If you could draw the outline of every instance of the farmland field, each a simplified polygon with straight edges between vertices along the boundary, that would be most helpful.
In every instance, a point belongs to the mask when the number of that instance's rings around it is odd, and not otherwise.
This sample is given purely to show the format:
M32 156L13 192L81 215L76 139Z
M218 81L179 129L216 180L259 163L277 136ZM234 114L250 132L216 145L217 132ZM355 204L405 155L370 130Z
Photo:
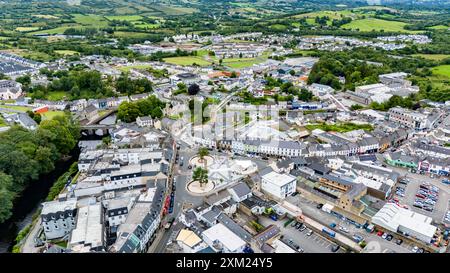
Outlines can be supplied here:
M411 56L417 57L421 57L427 59L436 61L440 61L447 58L450 58L450 55L444 54L415 54Z
M114 34L115 37L124 38L124 37L133 38L144 38L148 36L148 33L140 32L133 32L119 31L115 31Z
M73 14L73 15L75 22L79 24L84 26L97 27L106 27L108 24L106 20L101 16L92 14L87 15L79 14Z
M66 30L70 28L74 28L81 29L82 27L78 25L66 25L68 26L63 26L51 29L42 30L29 33L30 34L63 34L65 31Z
M450 26L442 25L437 25L435 26L429 27L430 29L441 30L450 29Z
M373 31L371 30L379 31L383 30L387 32L402 32L415 33L418 31L411 31L404 29L404 26L408 24L402 22L394 21L383 20L374 18L368 18L364 19L355 20L340 27L346 29L350 29L354 30L359 29L359 31Z
M28 32L35 31L39 29L38 27L18 27L14 30L21 32Z
M111 21L113 20L126 21L138 21L142 19L143 17L139 15L117 15L113 16L105 16L105 18Z

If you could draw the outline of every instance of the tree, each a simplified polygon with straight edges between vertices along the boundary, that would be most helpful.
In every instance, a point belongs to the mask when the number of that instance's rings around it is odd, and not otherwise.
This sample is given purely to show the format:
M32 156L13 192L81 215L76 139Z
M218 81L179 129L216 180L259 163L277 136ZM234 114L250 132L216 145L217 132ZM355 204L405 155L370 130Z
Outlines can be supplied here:
M363 109L364 107L358 104L355 104L351 105L350 109L354 111L357 110Z
M292 77L293 76L296 74L296 71L294 70L290 70L289 73Z
M29 86L31 83L31 79L30 75L26 74L28 75L26 75L16 78L16 82L18 82L25 86Z
M204 162L204 157L208 156L209 154L209 150L207 148L203 147L201 147L198 152L198 154L200 158L199 162L200 160L200 162Z
M303 101L308 102L312 100L313 96L312 92L309 91L305 89L301 89L300 93L298 97L299 100Z
M208 172L207 170L200 167L198 167L194 170L192 178L194 180L192 181L197 181L199 182L201 187L204 185L202 184L207 184L208 182Z
M13 177L2 172L0 172L0 223L1 223L8 219L12 214L13 202L15 195L11 189L11 188L13 184Z
M199 94L197 93L201 90L200 89L199 85L198 85L194 83L195 84L191 84L188 89L188 94L190 95L194 95Z

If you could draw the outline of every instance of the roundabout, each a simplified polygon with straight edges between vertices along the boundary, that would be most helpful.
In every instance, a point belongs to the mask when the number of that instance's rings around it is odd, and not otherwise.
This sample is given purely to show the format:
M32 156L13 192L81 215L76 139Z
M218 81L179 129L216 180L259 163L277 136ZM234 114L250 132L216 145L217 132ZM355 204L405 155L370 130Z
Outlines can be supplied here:
M213 157L208 155L203 157L203 159L199 156L198 155L193 157L189 160L189 164L193 166L194 167L201 167L203 168L211 166L214 162L214 158Z
M198 182L200 181L192 181L188 183L186 187L188 192L194 195L206 195L213 190L214 190L215 187L215 183L211 181L209 181L205 184L202 185Z

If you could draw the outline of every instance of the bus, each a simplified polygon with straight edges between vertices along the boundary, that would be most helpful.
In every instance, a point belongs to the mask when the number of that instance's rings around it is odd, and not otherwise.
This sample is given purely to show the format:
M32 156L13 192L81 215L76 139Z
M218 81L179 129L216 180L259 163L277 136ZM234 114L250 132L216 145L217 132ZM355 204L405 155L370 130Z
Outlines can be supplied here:
M325 227L322 229L322 232L328 235L329 235L329 236L334 238L336 234L335 232Z

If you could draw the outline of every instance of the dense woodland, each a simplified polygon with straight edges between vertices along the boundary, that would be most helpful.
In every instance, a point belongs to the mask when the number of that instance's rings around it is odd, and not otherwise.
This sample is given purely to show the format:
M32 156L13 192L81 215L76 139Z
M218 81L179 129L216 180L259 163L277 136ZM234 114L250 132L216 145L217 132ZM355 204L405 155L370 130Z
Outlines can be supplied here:
M49 120L45 120L41 122L37 130L31 131L18 126L14 127L7 131L0 134L0 223L10 218L15 198L31 183L39 183L38 179L40 175L46 174L54 170L56 162L64 156L69 154L76 145L80 134L79 127L69 116L59 116Z

